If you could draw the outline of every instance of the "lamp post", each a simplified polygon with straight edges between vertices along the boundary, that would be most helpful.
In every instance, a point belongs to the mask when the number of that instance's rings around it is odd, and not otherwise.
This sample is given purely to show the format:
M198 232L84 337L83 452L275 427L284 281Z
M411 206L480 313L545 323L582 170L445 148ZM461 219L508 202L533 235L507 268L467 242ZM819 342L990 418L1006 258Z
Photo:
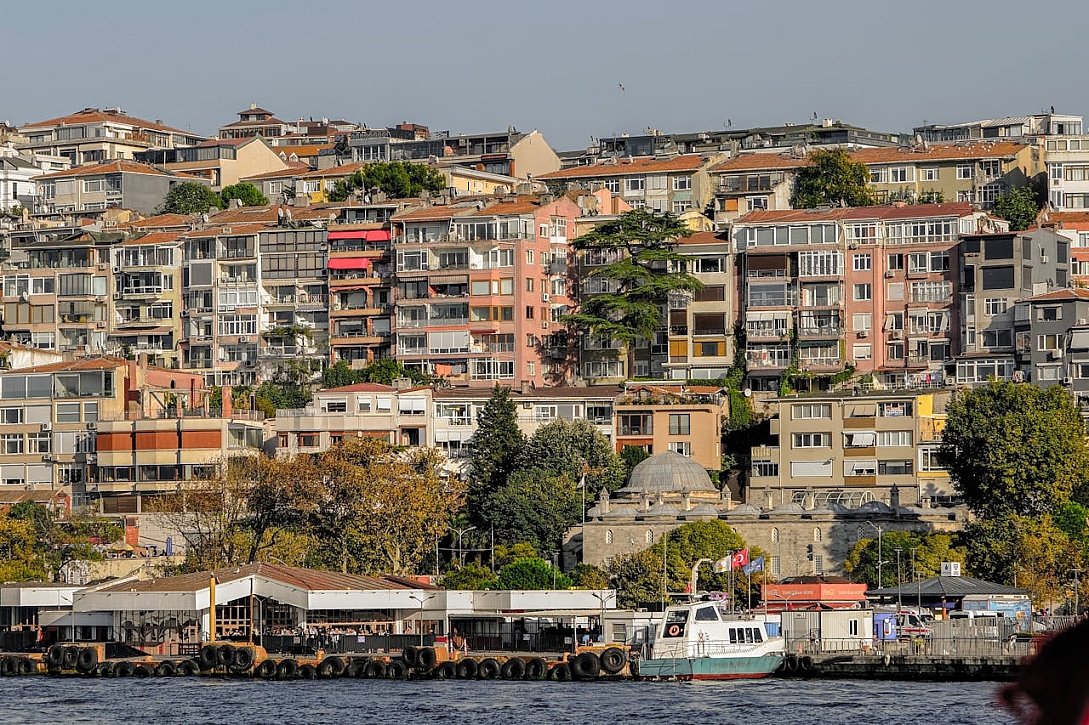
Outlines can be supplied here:
M1079 616L1080 608L1080 594L1079 590L1080 580L1080 569L1075 567L1072 571L1074 578L1074 592L1075 598L1074 615L1075 617Z
M917 593L917 607L921 610L921 586L918 580L915 565L915 553L918 547L913 547L910 549L912 557L912 580L916 583Z
M902 583L901 564L901 559L900 555L902 551L902 547L896 547L895 549L897 556L897 597L898 609L902 609L902 604L901 587Z
M606 601L611 598L615 598L616 592L612 590L607 590L603 592L591 592L591 595L595 597L599 602L600 608L599 620L600 636L602 641L604 641L605 634L604 623L604 617Z
M883 541L883 528L868 520L865 522L878 532L878 542L879 546L877 566L877 576L878 580L877 587L879 589L883 587L882 571L883 557L882 545Z
M424 647L423 622L423 615L424 603L432 599L437 596L437 592L432 594L425 596L410 593L409 598L419 602L419 635L420 647Z
M456 534L458 543L457 547L459 567L464 566L462 542L462 539L465 534L476 529L476 526L471 526L461 529L454 527L450 527L450 530Z

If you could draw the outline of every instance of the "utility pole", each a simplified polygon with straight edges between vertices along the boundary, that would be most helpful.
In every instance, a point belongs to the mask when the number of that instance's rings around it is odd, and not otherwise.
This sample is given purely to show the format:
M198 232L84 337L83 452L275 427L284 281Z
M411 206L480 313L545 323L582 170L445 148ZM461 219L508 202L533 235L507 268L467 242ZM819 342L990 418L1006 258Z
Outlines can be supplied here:
M910 551L912 556L912 580L917 584L917 607L921 610L921 586L918 580L915 565L915 553L918 547L912 547Z
M882 527L875 524L870 521L866 521L866 523L878 532L878 543L879 547L877 565L877 588L883 588L883 583L882 573L883 557L882 545L883 539L883 531Z
M901 588L902 584L901 563L901 559L900 555L903 548L897 547L895 549L897 556L897 595L898 609L902 609L902 603Z

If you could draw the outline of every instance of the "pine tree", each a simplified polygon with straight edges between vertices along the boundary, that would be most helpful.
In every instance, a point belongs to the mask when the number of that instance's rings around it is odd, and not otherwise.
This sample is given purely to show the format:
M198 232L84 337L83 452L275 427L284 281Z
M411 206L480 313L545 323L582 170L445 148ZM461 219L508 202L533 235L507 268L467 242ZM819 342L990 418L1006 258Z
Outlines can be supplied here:
M515 403L510 396L510 388L496 385L492 396L482 409L478 418L478 427L472 438L471 472L469 488L467 494L467 512L473 524L480 525L486 522L485 510L491 495L503 485L515 467L520 453L525 443L525 437L518 426Z

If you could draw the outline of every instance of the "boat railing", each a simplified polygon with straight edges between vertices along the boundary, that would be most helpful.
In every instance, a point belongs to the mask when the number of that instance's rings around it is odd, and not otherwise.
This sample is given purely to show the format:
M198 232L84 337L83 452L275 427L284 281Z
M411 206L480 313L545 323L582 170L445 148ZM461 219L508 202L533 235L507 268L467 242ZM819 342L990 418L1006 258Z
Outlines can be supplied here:
M769 646L774 640L766 640L761 642L745 643L734 643L727 640L709 639L704 639L686 643L685 652L682 656L691 657L745 655L750 654L757 655L774 648Z

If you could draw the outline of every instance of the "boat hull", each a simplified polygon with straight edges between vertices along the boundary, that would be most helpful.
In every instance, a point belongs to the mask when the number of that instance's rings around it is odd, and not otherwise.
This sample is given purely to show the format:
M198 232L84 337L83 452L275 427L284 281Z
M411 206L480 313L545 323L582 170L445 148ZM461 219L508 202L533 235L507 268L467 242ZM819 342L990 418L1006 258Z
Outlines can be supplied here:
M758 679L767 677L777 670L784 658L777 655L767 655L748 657L711 657L650 659L639 662L639 680L713 680Z

